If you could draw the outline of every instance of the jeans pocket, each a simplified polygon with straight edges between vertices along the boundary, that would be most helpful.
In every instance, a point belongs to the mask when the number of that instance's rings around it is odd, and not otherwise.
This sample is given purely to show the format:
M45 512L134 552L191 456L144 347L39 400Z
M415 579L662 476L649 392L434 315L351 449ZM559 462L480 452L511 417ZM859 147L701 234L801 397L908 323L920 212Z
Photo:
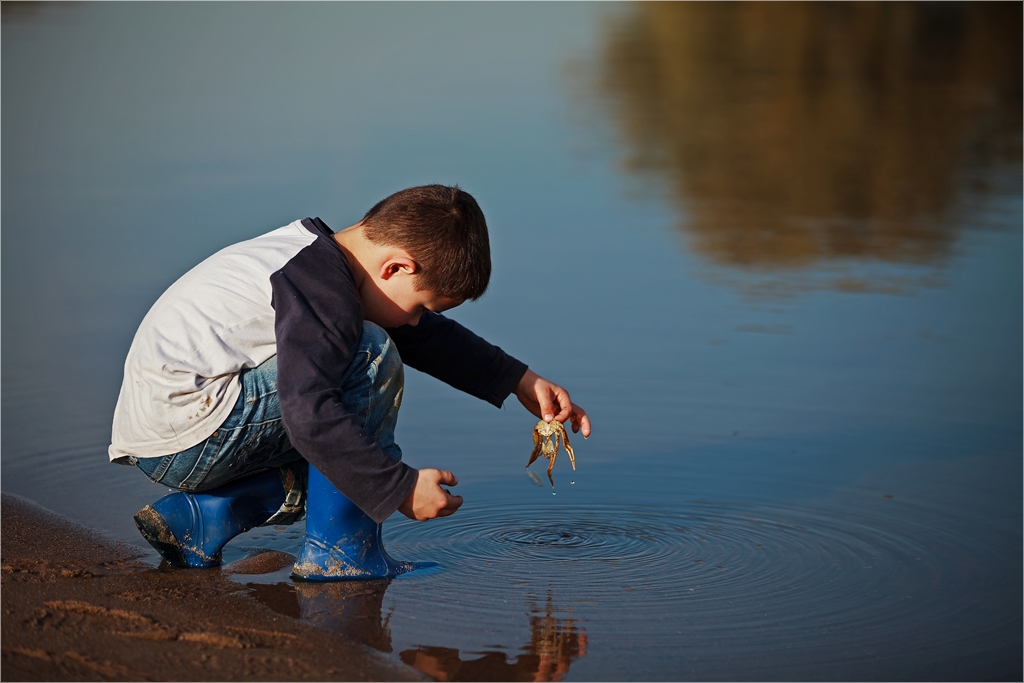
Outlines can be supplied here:
M161 484L176 459L180 454L172 454L168 456L144 458L138 458L135 464L153 483Z
M206 480L211 470L220 458L220 453L233 438L237 438L237 430L225 429L221 428L199 445L178 455L189 453L191 457L183 460L179 466L176 462L172 470L175 474L176 487L187 490L198 490L211 487ZM171 485L169 477L165 477L164 484Z
M193 490L201 484L211 465L224 431L218 430L213 436L194 446L178 453L156 458L140 458L136 464L152 482L171 488Z

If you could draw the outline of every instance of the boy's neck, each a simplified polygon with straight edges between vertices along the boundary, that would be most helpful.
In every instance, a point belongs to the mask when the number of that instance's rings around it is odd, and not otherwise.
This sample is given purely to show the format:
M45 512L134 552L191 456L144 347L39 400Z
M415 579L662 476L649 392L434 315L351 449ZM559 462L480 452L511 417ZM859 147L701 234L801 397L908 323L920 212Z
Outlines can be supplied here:
M357 288L361 288L367 276L367 267L372 263L371 258L377 246L367 240L363 232L361 222L334 233L333 238L345 255L355 278Z
M378 287L381 280L389 280L397 269L411 274L420 268L413 258L403 249L395 245L379 244L367 239L363 225L359 223L335 233L333 238L345 255L353 272L357 287L361 294L365 295L367 286Z
M418 288L417 283L419 264L399 246L373 243L366 236L364 226L356 224L335 234L334 239L349 262L362 305L364 318L385 328L415 325L426 310L440 312L462 303Z

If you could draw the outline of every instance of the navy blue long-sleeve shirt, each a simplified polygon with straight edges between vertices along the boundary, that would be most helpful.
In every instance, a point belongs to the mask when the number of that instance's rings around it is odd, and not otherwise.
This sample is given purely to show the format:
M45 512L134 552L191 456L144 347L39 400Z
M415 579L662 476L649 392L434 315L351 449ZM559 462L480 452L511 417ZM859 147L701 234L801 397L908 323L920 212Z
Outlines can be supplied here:
M274 330L277 344L278 392L285 427L293 447L372 518L380 522L396 510L413 490L417 473L407 465L390 457L365 433L354 414L342 402L342 379L352 359L352 351L362 335L363 310L354 275L331 230L319 218L302 220L302 225L317 237L270 276L275 314ZM426 311L417 325L388 329L404 363L498 407L512 391L528 367L444 315Z

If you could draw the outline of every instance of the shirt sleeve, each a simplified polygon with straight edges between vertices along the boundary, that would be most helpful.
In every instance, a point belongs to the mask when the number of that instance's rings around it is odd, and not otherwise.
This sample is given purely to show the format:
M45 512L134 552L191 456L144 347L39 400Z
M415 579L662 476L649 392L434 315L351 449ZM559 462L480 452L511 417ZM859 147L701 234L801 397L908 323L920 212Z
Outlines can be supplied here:
M346 496L378 523L390 516L411 493L416 483L417 471L385 453L365 431L357 418L344 404L342 385L344 375L352 360L352 351L362 335L363 313L351 272L341 263L342 255L330 252L333 246L318 239L271 276L277 349L278 393L284 425L292 446Z
M457 322L442 315L428 311L424 313L416 327L407 325L387 330L398 349L404 363L436 378L455 388L500 407L528 369L526 365L475 334Z

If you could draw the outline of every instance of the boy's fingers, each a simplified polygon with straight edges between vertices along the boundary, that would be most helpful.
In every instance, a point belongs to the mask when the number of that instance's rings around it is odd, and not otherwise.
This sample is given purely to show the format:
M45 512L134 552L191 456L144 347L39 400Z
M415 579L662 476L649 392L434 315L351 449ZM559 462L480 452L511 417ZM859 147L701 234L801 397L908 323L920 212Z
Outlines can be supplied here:
M399 509L405 515L415 520L422 521L452 514L462 505L463 500L461 496L453 496L445 486L454 486L458 484L458 480L452 472L448 471L426 468L418 471L416 487Z
M443 517L448 516L457 511L462 504L464 500L462 496L455 496L446 491L447 504L437 512L437 517Z
M537 396L541 415L543 420L550 422L554 417L554 413L551 401L545 392Z
M552 407L553 411L553 420L555 421L564 422L567 417L567 413L566 409L556 402Z
M446 485L454 486L458 484L458 479L452 472L448 471L438 471L438 483Z
M570 400L568 393L560 387L556 387L555 394L559 404L560 410L555 419L563 422L571 416L573 410L573 406Z
M582 433L585 438L588 438L591 432L591 424L588 416L584 412L581 418L579 418L580 426Z
M581 430L585 438L589 437L591 430L591 426L589 418L585 412L577 405L573 404L573 410L570 418L572 425L573 432L578 434Z

